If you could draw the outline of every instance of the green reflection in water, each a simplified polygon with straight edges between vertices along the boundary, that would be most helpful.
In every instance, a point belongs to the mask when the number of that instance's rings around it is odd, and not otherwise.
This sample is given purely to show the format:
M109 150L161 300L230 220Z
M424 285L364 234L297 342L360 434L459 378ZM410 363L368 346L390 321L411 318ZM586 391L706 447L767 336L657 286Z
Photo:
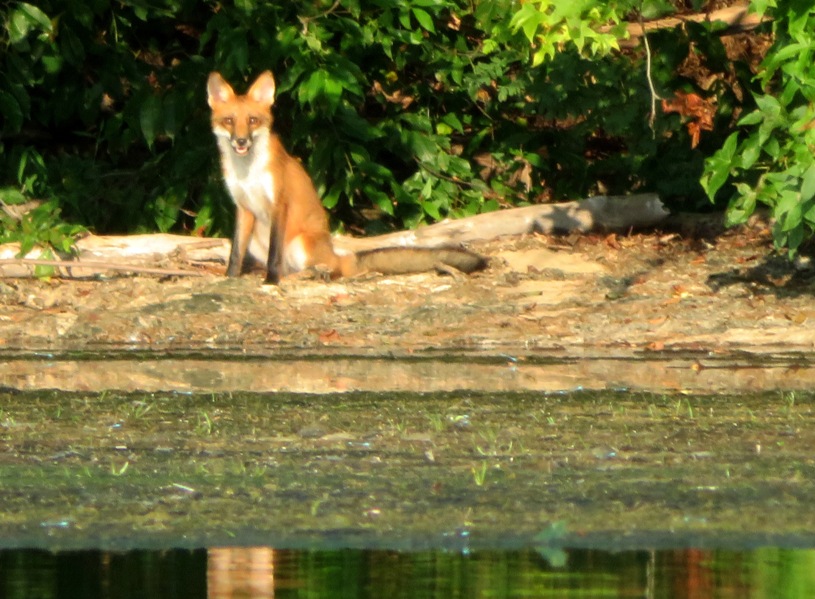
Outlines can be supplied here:
M594 550L570 550L565 568L554 568L535 551L478 551L468 554L440 551L404 552L376 550L274 550L267 547L121 552L83 551L53 553L30 550L0 550L0 597L15 599L99 598L150 599L251 597L298 599L339 598L445 598L589 597L714 598L794 598L815 596L815 550L764 548L744 551L684 549L680 550L607 552Z

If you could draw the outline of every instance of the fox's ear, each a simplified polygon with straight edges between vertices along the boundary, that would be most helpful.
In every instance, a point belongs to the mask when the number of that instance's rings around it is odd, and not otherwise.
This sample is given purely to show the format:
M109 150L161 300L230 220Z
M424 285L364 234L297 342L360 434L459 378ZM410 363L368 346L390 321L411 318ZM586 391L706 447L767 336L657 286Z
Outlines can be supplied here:
M211 109L217 104L231 101L235 96L233 89L223 78L218 72L212 72L209 77L207 82L208 102Z
M257 78L246 94L255 102L270 106L274 104L276 86L273 75L270 71L265 71Z

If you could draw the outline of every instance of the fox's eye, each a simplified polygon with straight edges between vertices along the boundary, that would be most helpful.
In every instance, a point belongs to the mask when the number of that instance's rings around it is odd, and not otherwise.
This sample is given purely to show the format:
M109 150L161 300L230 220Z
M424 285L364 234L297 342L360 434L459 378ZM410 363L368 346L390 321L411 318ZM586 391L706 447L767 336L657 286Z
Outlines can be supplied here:
M259 120L257 117L252 116L250 117L249 118L249 124L250 126L254 126L258 124Z
M231 117L225 117L223 120L224 125L228 126L232 126L234 123L234 119Z

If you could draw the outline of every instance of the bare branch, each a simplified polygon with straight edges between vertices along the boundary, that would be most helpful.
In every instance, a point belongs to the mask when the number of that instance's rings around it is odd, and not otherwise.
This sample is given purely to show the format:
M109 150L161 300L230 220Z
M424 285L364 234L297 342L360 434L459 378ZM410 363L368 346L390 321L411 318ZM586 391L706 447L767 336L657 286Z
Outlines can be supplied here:
M632 48L638 46L638 39L648 32L663 29L674 28L688 22L722 22L728 25L728 33L734 33L752 30L762 23L770 21L770 17L766 15L760 16L749 12L749 2L713 11L654 20L643 23L628 23L627 28L629 39L620 41L621 47ZM599 31L609 31L612 27L603 27Z

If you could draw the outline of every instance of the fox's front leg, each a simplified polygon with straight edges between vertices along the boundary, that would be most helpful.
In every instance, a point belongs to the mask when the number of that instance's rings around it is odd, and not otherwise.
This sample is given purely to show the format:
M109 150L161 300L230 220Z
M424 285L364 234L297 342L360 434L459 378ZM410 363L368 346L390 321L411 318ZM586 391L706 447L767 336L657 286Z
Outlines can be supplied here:
M269 251L266 267L267 267L267 274L263 284L271 284L278 285L282 274L284 235L285 214L277 214L274 219L270 228Z
M240 276L248 245L255 223L255 216L249 211L237 205L235 227L226 275L230 277Z

